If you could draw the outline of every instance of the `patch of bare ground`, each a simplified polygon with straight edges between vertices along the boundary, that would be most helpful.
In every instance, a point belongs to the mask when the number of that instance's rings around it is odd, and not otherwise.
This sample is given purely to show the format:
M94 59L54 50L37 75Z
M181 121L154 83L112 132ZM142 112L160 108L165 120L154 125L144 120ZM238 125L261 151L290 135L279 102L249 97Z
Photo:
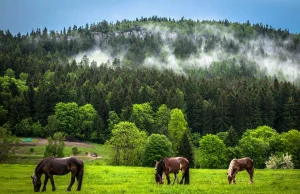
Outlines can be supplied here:
M48 143L47 139L41 138L33 138L32 141L21 141L19 142L19 146L30 146L43 145L47 145ZM77 147L92 148L93 146L91 144L83 142L76 142L64 141L65 145L71 147ZM91 160L100 159L103 157L96 155L98 154L88 152L87 154L83 155L79 155L78 157L83 159L86 160ZM21 149L20 151L22 151Z
M20 141L19 144L24 146L41 145L46 145L48 143L47 139L39 138L36 138L32 139L32 142L24 141L26 142ZM67 146L80 147L92 147L89 143L81 142L73 142L65 141L65 145Z

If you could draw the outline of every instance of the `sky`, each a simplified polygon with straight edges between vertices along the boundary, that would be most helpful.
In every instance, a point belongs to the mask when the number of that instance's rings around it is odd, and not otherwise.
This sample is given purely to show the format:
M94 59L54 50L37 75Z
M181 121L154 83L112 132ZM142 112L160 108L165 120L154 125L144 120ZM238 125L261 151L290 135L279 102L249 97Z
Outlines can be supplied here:
M9 30L14 36L19 32L23 35L39 28L42 30L46 27L48 30L54 30L60 32L64 27L83 26L87 24L96 23L100 22L104 20L111 22L121 21L125 19L130 20L135 20L136 18L156 16L178 19L183 18L197 20L223 20L227 19L231 22L238 22L243 23L248 20L253 24L258 23L267 24L276 29L280 28L289 30L292 33L300 33L300 0L0 0L0 30Z

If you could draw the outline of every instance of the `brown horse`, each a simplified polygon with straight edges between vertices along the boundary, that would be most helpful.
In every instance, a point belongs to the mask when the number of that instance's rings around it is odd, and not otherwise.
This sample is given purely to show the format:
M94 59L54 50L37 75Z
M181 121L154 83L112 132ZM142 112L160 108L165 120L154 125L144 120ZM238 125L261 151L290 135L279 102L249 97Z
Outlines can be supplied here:
M35 169L33 176L31 177L35 192L39 192L40 191L41 183L41 178L42 174L46 174L45 175L44 185L42 191L46 191L46 185L49 177L52 185L52 191L56 190L54 183L53 175L65 175L71 172L71 181L69 186L66 190L71 191L71 188L74 183L76 177L78 183L77 187L77 191L80 191L84 172L84 165L83 161L75 157L57 158L52 157L48 157L43 160L39 163Z
M227 176L228 174L228 180L229 184L231 184L233 179L233 183L235 184L236 182L235 177L238 172L246 169L248 173L250 176L250 184L254 183L253 182L254 168L254 164L253 160L247 157L246 158L236 159L234 159L231 161L229 166Z
M158 162L156 166L156 170L155 179L158 185L159 184L163 184L163 173L165 173L165 175L167 178L168 184L170 184L170 179L169 175L170 173L174 173L175 178L173 184L174 184L176 179L178 180L177 174L178 174L181 169L182 173L182 178L180 182L181 185L183 183L183 179L185 181L184 184L189 184L189 161L185 158L181 157L177 157L169 158L165 157L165 158Z

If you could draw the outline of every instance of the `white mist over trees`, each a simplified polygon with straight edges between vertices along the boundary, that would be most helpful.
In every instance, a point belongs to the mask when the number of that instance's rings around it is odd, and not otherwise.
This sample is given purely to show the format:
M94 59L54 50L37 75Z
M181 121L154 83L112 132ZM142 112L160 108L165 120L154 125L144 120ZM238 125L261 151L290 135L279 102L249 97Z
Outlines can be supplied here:
M219 63L229 63L226 68L230 68L235 65L241 68L245 65L255 70L253 75L261 77L264 75L275 76L280 80L285 80L293 82L299 82L300 70L300 53L296 52L299 48L299 44L295 51L290 49L293 47L293 40L291 35L286 35L284 39L271 33L259 34L253 28L250 23L243 24L233 23L222 25L218 23L200 22L193 22L188 20L179 24L170 22L166 23L152 22L142 23L128 30L122 31L113 31L107 34L100 33L94 33L95 44L93 49L88 51L82 52L74 56L75 60L79 63L85 54L91 61L95 61L98 65L109 62L111 65L115 58L119 59L122 66L124 59L129 60L133 66L140 65L153 68L162 69L171 69L177 73L187 75L191 70L208 69L212 68L216 69ZM140 59L135 60L130 52L140 52ZM131 44L135 41L135 45ZM151 51L146 47L150 47Z

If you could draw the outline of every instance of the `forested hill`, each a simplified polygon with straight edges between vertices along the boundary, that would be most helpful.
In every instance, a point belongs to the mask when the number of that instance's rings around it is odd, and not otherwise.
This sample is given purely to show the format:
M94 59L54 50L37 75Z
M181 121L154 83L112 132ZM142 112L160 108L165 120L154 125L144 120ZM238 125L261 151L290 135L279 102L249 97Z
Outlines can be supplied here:
M49 136L61 127L56 120L59 102L67 103L72 102L80 108L88 108L84 105L91 104L98 114L92 125L88 123L68 127L69 134L77 138L102 142L108 139L111 130L110 123L112 119L133 120L132 109L134 104L149 103L151 110L143 121L146 126L136 126L146 130L149 134L162 132L168 121L158 123L158 110L164 104L170 109L178 108L183 110L191 132L198 132L202 135L227 131L231 125L240 136L246 129L252 129L262 125L267 125L281 132L291 129L300 129L300 34L292 34L287 30L275 29L270 26L261 24L239 23L224 21L196 21L183 19L179 20L155 17L143 18L132 21L124 20L116 23L100 22L78 27L75 25L56 32L46 28L34 30L29 34L13 36L8 30L0 31L0 116L0 125L20 136Z

